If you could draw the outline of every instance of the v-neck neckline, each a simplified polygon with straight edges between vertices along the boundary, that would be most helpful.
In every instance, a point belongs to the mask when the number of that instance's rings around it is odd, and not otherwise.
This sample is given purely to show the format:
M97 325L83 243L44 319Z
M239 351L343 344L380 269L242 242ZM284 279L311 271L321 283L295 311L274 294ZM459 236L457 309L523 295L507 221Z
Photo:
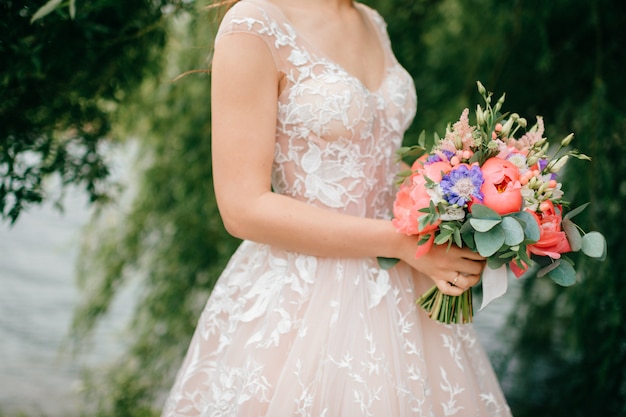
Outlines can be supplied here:
M258 2L268 5L275 10L278 15L291 27L297 38L304 42L311 52L315 54L318 58L339 69L349 77L354 80L368 93L373 95L379 93L385 84L391 64L388 58L388 53L385 47L384 41L378 27L374 21L364 9L362 4L358 2L354 2L356 8L367 21L371 28L375 31L378 44L383 54L383 72L377 87L373 89L367 86L364 81L352 73L309 40L297 28L286 15L282 9L277 5L267 0L245 0L253 3Z

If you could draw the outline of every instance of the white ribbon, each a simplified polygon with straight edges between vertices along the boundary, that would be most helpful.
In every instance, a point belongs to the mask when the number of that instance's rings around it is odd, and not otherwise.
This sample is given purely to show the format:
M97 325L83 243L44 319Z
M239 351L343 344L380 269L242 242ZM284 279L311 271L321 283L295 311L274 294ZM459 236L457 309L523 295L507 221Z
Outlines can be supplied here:
M482 275L482 284L483 294L481 306L479 311L486 307L490 302L506 293L508 286L508 271L506 265L504 265L495 270L488 267L485 268Z

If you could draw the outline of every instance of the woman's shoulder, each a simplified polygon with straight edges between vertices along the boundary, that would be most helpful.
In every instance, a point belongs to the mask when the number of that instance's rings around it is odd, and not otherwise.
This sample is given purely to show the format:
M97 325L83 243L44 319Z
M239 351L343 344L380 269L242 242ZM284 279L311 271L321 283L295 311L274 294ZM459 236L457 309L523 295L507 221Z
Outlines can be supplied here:
M360 7L378 27L386 30L387 25L385 20L383 16L375 9L363 3L356 2L357 7Z
M218 37L227 33L236 32L254 32L267 34L269 29L276 26L275 23L279 17L274 9L272 4L264 0L244 0L236 3L227 11L222 20L218 33Z

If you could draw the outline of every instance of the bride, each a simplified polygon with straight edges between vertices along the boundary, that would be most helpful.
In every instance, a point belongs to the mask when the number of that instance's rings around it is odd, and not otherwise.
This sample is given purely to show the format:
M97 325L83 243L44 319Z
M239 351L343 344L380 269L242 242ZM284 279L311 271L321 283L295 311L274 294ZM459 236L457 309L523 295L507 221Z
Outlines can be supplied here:
M412 79L394 57L383 18L368 6L348 0L242 0L234 3L224 17L216 37L212 73L212 134L214 185L221 216L227 231L244 240L219 279L200 318L186 356L164 408L163 416L326 416L510 416L510 412L490 364L470 325L441 325L415 306L415 299L435 283L445 294L458 295L478 282L485 263L482 257L466 249L435 247L419 259L414 258L418 238L397 234L390 220L396 175L402 168L394 156L416 112L416 96ZM402 262L388 271L379 268L376 257L399 258Z

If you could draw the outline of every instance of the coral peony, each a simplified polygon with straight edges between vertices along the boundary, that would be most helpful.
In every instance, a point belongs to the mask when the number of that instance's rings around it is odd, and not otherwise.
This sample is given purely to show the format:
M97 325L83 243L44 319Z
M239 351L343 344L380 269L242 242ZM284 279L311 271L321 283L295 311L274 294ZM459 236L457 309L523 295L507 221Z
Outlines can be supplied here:
M548 256L554 259L560 258L561 254L573 251L565 233L561 228L562 216L560 207L556 208L550 200L541 203L545 210L540 213L531 212L537 221L540 229L540 237L539 241L528 246L529 251L534 254L542 256Z
M487 206L501 215L507 214L519 211L522 206L522 199L519 169L510 161L499 158L490 158L485 162L481 168L483 174L484 182L481 188L483 195L483 204Z

